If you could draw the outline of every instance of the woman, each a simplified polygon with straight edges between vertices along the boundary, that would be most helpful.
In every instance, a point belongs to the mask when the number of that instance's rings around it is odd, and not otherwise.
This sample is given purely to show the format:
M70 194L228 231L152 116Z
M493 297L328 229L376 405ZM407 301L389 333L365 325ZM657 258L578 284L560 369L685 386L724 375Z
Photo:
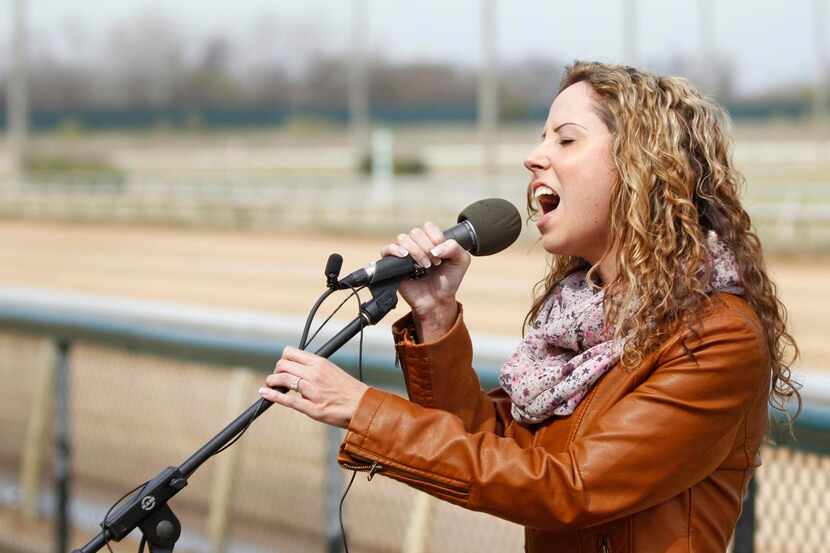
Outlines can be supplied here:
M296 389L285 395L263 387L262 396L324 422L349 428L338 459L344 467L380 473L467 508L483 511L525 525L527 551L724 552L734 529L749 479L760 462L759 447L766 430L768 401L779 407L795 394L788 371L798 351L785 326L785 311L765 271L760 244L737 197L741 177L731 164L724 113L681 78L660 77L622 66L578 62L568 68L549 113L540 142L524 163L531 175L527 208L537 219L543 248L553 256L550 270L525 321L526 336L500 373L501 388L485 394L471 366L471 345L455 295L471 257L429 223L382 249L382 255L411 255L421 266L440 265L427 279L404 282L399 291L413 311L393 327L410 401L360 383L325 359L288 347L266 384Z

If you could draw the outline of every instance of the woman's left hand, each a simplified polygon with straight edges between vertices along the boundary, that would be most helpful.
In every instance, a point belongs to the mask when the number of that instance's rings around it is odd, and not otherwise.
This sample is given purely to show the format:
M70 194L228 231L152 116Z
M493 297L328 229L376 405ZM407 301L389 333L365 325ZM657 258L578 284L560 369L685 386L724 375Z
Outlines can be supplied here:
M360 400L368 388L366 384L354 378L327 359L288 345L283 351L282 357L277 362L273 373L266 378L267 387L259 388L259 395L270 401L293 409L306 415L315 420L343 428L347 428ZM272 389L276 387L284 387L290 389L285 393Z

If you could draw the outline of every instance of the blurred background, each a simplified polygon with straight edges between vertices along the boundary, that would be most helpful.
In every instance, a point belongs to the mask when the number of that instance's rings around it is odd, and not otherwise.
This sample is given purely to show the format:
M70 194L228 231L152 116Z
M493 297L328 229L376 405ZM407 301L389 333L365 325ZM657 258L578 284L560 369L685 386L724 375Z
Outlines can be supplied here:
M0 350L0 552L63 552L87 543L115 500L168 465L177 465L258 398L255 392L286 344L297 344L308 309L325 287L323 268L330 252L341 253L348 272L376 258L382 245L427 220L449 228L462 208L483 197L506 197L523 210L528 176L521 163L538 138L564 66L577 59L621 63L686 77L728 109L733 125L735 162L748 179L743 193L802 354L794 370L806 402L793 438L774 431L745 503L733 551L818 552L830 542L830 346L825 334L830 317L830 43L830 1L601 0L568 4L529 0L388 1L214 2L3 0L0 27ZM262 416L237 444L203 466L171 504L184 523L180 551L340 551L337 505L348 477L333 462L342 434L275 407ZM519 551L523 542L520 526L445 505L387 479L358 476L344 504L344 518L352 551ZM493 387L498 369L518 341L533 286L546 272L545 256L532 223L512 248L491 258L476 258L460 294L476 348L476 366L485 387ZM369 382L403 393L388 326L407 311L401 305L364 340L364 375ZM320 344L356 315L352 299L321 333ZM349 343L334 359L357 374L357 346ZM135 532L114 548L125 552L139 546Z

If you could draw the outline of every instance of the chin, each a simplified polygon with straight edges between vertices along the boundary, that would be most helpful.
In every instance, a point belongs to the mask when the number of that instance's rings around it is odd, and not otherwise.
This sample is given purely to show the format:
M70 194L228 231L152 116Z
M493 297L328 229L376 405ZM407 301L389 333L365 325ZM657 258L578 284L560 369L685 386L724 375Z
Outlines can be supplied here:
M583 239L578 241L571 237L562 234L561 229L557 229L557 231L550 231L542 236L541 243L546 252L559 256L571 256L586 259L586 251L589 249L583 246L591 242Z
M553 236L550 232L542 236L541 241L543 247L548 253L561 256L575 255L577 254L572 253L573 248L569 245L567 241L557 236Z

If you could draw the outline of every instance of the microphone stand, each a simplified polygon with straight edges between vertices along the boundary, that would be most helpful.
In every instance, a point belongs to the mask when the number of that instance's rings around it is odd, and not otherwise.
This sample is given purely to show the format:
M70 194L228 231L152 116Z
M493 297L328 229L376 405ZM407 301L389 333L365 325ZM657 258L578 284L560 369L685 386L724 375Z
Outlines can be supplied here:
M243 431L273 404L265 399L259 399L215 436L177 467L170 466L166 468L126 499L101 523L103 530L85 545L72 553L96 553L111 540L119 541L137 527L141 529L143 542L148 543L150 553L171 553L181 533L181 524L166 502L188 485L188 479L205 461L218 452ZM343 346L366 326L376 324L396 306L399 280L392 279L368 286L374 299L361 304L359 315L314 353L327 358Z

